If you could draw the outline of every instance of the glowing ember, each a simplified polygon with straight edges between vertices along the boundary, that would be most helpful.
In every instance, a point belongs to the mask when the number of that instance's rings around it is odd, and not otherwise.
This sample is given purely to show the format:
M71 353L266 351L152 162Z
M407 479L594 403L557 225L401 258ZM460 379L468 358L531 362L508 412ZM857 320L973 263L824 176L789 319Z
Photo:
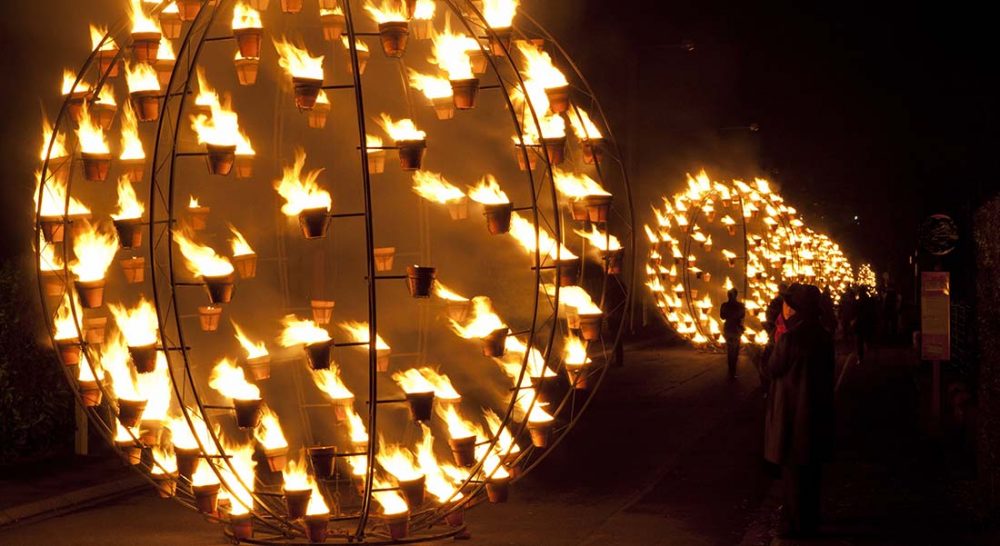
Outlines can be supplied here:
M76 258L69 263L69 268L79 281L92 282L104 279L106 273L117 252L118 246L118 237L113 230L106 233L101 231L95 226L88 222L84 222L83 227L73 238L73 252Z
M297 149L293 166L283 168L283 175L281 180L275 182L275 188L286 201L281 210L286 216L296 216L304 210L319 209L323 208L330 210L332 206L332 198L328 192L319 187L316 181L324 169L317 169L310 171L303 176L303 169L305 165L306 155L303 150Z
M223 277L234 273L234 267L228 258L220 255L210 247L196 243L180 232L173 231L175 241L177 242L189 270L196 275L207 277Z
M216 363L212 370L209 380L209 386L221 393L225 397L238 400L260 400L260 388L246 380L243 369L225 357Z
M488 296L478 296L472 299L472 318L464 325L452 319L449 319L452 329L461 337L467 339L483 338L496 331L508 327L493 310L492 302Z

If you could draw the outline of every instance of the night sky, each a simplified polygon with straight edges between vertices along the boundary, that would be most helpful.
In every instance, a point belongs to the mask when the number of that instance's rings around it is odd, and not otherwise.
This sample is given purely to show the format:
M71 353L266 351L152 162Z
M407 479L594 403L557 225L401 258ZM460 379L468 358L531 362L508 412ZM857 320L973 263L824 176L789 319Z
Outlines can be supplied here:
M989 158L995 155L997 123L987 17L945 5L902 4L898 7L868 3L730 2L612 2L605 0L525 1L526 5L559 39L589 77L629 155L639 221L648 220L648 203L681 186L684 173L704 167L717 177L769 176L810 222L843 242L853 262L874 261L876 269L901 274L914 247L918 220L930 212L946 212L965 222L971 206L997 187ZM87 43L86 16L47 21L46 16L72 6L77 12L90 3L107 23L113 0L44 0L37 2L4 2L0 35L4 126L3 199L5 206L2 246L5 259L29 248L31 174L35 166L40 100L53 112L61 67L81 63ZM685 40L694 41L693 52L677 46ZM745 129L757 123L759 132Z

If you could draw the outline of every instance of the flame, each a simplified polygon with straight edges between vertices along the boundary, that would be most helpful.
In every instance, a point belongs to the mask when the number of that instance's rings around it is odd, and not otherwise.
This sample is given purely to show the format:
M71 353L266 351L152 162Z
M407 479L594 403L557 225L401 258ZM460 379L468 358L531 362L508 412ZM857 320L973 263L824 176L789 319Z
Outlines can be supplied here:
M144 206L138 199L136 193L129 177L127 176L121 176L118 181L117 190L118 199L117 210L110 215L114 220L135 219L141 218L144 212Z
M131 29L131 33L160 33L161 31L158 21L146 15L142 5L142 0L129 0L130 4L128 14L132 24Z
M246 336L244 332L235 322L231 321L236 336L234 336L243 348L246 353L246 358L251 359L267 356L269 353L264 342L255 342Z
M41 173L36 171L36 190L34 195L36 208L39 204L38 202L41 198L40 215L47 218L61 218L67 210L67 184L57 178L47 179L43 193L41 183ZM76 198L68 197L68 215L73 216L86 216L90 214L90 209Z
M329 341L331 338L328 332L309 319L299 319L293 315L287 315L281 320L284 327L279 339L279 344L285 347L290 347L298 345L318 342Z
M155 475L174 474L178 470L175 452L171 446L154 446L152 449L152 455L154 462L150 472Z
M80 304L79 299L75 291L66 291L63 296L54 318L54 324L55 330L54 337L57 341L62 340L75 340L79 339L79 331L82 330L82 314L80 323L74 323L72 308L80 309Z
M517 45L524 61L523 71L528 79L538 82L545 88L554 88L568 85L568 81L562 72L555 67L550 56L538 46L530 42L518 40Z
M243 137L240 131L238 115L232 111L229 98L223 102L217 101L210 104L211 115L199 114L191 116L192 127L197 135L199 144L209 144L219 146L234 146L240 143Z
M524 141L526 145L539 145L540 138L551 139L558 139L566 137L565 121L560 115L553 114L551 115L540 115L537 126L530 116L522 122L522 128ZM520 142L516 134L512 138L515 144L519 144ZM548 104L547 99L545 104Z
M582 288L578 286L559 287L559 303L566 306L575 308L578 313L586 315L601 314L602 310L594 302L588 293ZM556 286L549 284L544 284L543 288L548 296L554 296L556 291Z
M443 31L433 33L432 38L434 56L429 60L447 72L450 80L473 79L473 75L470 58L468 54L469 50L480 49L479 43L461 32L455 33L451 32L450 25L447 20Z
M233 273L234 268L228 258L219 255L215 250L210 247L196 243L180 232L175 230L173 233L189 270L196 275L200 276L221 277Z
M440 404L435 406L435 411L440 418L445 421L448 429L449 437L454 440L472 437L480 437L484 436L482 429L474 423L463 418L458 412L455 406L450 404Z
M89 222L84 222L81 231L76 234L73 240L73 251L76 258L69 264L69 268L80 281L89 282L103 279L117 252L119 242L115 230L105 233Z
M306 516L329 514L330 510L316 484L313 484L312 488L312 492L307 507L306 512Z
M39 234L39 239L38 246L40 257L40 264L42 272L47 272L60 271L65 268L62 261L55 252L55 246L45 243L43 235Z
M213 469L215 465L209 464L198 464L191 478L191 486L200 487L208 486L220 483L219 477Z
M239 445L232 445L222 437L222 443L226 453L229 457L229 464L218 466L225 489L219 494L226 493L238 502L231 503L229 510L230 516L248 514L254 506L253 492L255 485L255 473L254 448L250 442Z
M329 193L318 186L316 180L324 169L316 169L309 172L303 177L302 171L305 165L306 155L302 149L297 149L294 165L283 168L283 175L281 180L275 182L275 188L286 201L281 210L286 216L294 216L307 209L314 209L323 208L330 210L332 206L332 199Z
M421 373L418 369L412 368L401 372L394 372L391 377L400 387L405 392L409 394L416 393L430 393L435 391L434 385L429 382Z
M233 236L230 240L234 258L235 256L255 255L255 252L241 232L231 225L228 226Z
M438 76L424 74L411 68L409 71L409 85L414 89L422 92L426 98L430 100L451 98L454 94L449 80Z
M581 367L588 364L592 361L587 355L587 351L586 344L578 337L571 332L567 337L565 342L563 355L566 366Z
M158 317L155 309L151 302L143 296L137 306L131 309L114 303L108 305L118 327L123 334L129 346L139 347L152 345L158 342Z
M457 501L465 496L456 489L449 477L459 469L450 464L438 460L435 455L433 447L434 441L431 431L428 427L421 425L422 435L422 440L417 446L416 458L420 471L425 475L425 489L442 503L452 500Z
M196 76L198 83L198 87L199 91L195 98L195 105L205 109L210 109L212 105L218 105L220 101L219 95L209 83L205 74L204 67L198 66L196 70Z
M167 426L171 431L171 441L175 448L190 450L199 449L198 441L204 446L206 454L217 454L218 450L212 438L207 425L196 409L188 407L187 412L191 419L191 424L181 415L173 415L169 417Z
M85 102L82 107L77 134L80 144L83 153L100 154L105 154L110 153L108 142L102 127L91 117L88 106Z
M161 37L158 49L157 50L157 61L176 61L176 54L174 51L171 41L165 37Z
M40 159L44 161L47 158L62 158L68 155L65 144L65 134L59 133L56 138L55 142L51 142L54 133L54 129L47 116L43 112L42 123L42 143L40 151ZM52 144L51 153L49 153L50 142ZM52 168L50 165L49 170L51 175Z
M146 157L141 139L138 132L138 121L130 101L126 101L122 107L121 138L121 152L118 158L124 161L131 160L140 160Z
M134 65L125 65L127 87L130 93L146 91L161 91L158 74L152 65L144 63L138 63Z
M369 440L369 436L367 432L365 422L357 412L352 408L348 408L347 417L348 417L347 421L351 442L355 444L366 444Z
M436 296L447 301L462 302L467 302L469 299L453 291L444 285L439 281L435 281L434 288Z
M527 345L515 336L508 336L505 341L505 348L509 354L508 361L504 363L504 369L507 373L507 364L512 364L509 375L515 380L520 374L520 365L521 357L517 355L524 355L528 350ZM527 377L552 377L556 375L554 371L545 366L545 359L537 347L532 347L527 359Z
M467 339L482 338L487 336L494 331L501 329L507 326L499 316L494 312L491 299L486 296L477 296L472 299L472 304L471 319L464 325L452 319L449 319L452 329L461 337Z
M586 111L581 108L574 106L574 112L568 115L571 127L575 136L581 140L591 140L602 139L603 135Z
M365 42L361 40L355 40L355 46L358 52L369 52L369 48ZM348 37L345 32L341 37L341 41L343 46L345 50L349 51L350 47Z
M533 389L520 389L517 394L516 405L521 411L527 414L527 421L530 423L544 423L553 421L554 417L543 408L548 404L536 400L537 392Z
M487 173L475 187L470 188L469 197L475 201L484 204L503 204L510 203L508 196L501 188L499 184L493 175Z
M559 193L571 199L578 199L589 196L604 195L612 195L605 190L594 180L585 174L576 174L570 173L558 168L553 168L553 175L554 182Z
M101 89L98 95L98 102L103 105L112 106L116 106L116 101L113 88L109 85L104 85Z
M382 509L384 515L389 515L402 514L407 512L409 508L403 497L395 490L391 489L392 484L375 476L373 483L375 489L372 493L373 498L378 502Z
M450 183L440 174L428 171L418 170L413 175L413 191L428 201L444 204L460 201L466 197L462 190Z
M84 94L90 90L90 85L81 78L79 82L77 82L77 74L71 70L67 69L64 69L61 89L63 95L67 95L74 93Z
M289 460L282 471L283 483L283 489L290 491L304 491L312 489L314 482L307 472L307 467L304 461L298 460Z
M198 198L192 195L190 196L189 197L189 203L188 207L192 209L199 208L201 207Z
M483 475L488 478L497 479L504 479L509 477L509 472L503 467L501 458L494 452L489 450L488 446L484 445L476 447L476 457L483 461L482 470Z
M349 337L352 342L361 343L370 343L369 324L366 322L348 321L340 324L340 327L347 331ZM376 349L380 351L387 351L391 348L383 339L380 335L376 333Z
M498 454L503 455L519 453L521 449L514 439L508 427L503 427L501 418L491 409L483 409L483 416L487 424L488 429L494 436L498 437L495 450Z
M267 450L287 448L288 444L276 413L267 405L262 405L262 410L260 422L254 430L254 436L259 443Z
M101 27L90 24L90 33L93 50L108 51L112 51L119 48L111 36L106 42L104 38L108 35L108 31L107 27Z
M113 330L107 336L103 345L100 358L102 367L112 379L113 390L117 398L132 401L146 400L139 392L129 365L130 356L124 338L117 330Z
M323 80L324 76L323 63L324 56L313 57L305 48L300 48L283 38L273 40L274 45L279 54L279 64L292 78L303 78L317 80Z
M209 386L221 393L224 397L241 400L260 400L260 388L246 380L243 369L226 358L221 358L213 368L209 380Z
M115 442L126 443L130 443L134 442L134 438L139 435L137 428L131 428L131 429L124 427L120 421L116 419L116 427Z
M372 17L376 23L399 22L406 22L408 18L403 10L402 2L391 2L386 0L382 0L378 6L369 0L365 0L364 8Z
M409 481L416 480L424 476L413 453L397 444L386 444L382 434L378 436L379 448L376 457L379 464L399 481Z
M379 119L376 120L386 133L396 142L404 141L426 140L426 133L416 127L412 120L405 118L395 121L388 114L382 113Z
M138 374L137 379L137 389L140 395L148 401L142 416L143 421L150 421L163 422L167 420L167 416L172 400L172 387L166 355L162 352L158 352L154 370L148 373Z
M313 379L316 385L320 390L324 391L331 400L335 402L339 402L350 401L354 399L354 395L342 380L340 376L339 369L335 365L331 365L330 369L316 370L313 371Z
M244 2L240 1L234 7L232 25L232 30L247 29L251 28L258 29L263 27L260 12Z
M508 28L512 26L512 22L517 10L519 4L519 0L484 0L482 13L488 25L494 29Z
M366 147L370 149L373 148L379 148L383 146L383 142L382 138L376 135L366 134ZM384 150L374 149L376 150L369 150L368 153L370 154L375 153L384 152Z
M417 0L414 9L412 16L412 19L419 20L428 20L432 19L436 10L436 5L434 0Z
M450 380L447 376L428 366L424 366L417 370L423 377L427 381L432 385L435 394L435 398L442 401L455 402L461 400L461 396L454 387Z
M527 253L532 254L538 249L540 254L557 261L562 260L570 260L578 257L564 246L556 242L546 230L539 228L536 234L536 227L529 221L514 212L511 221L511 234Z
M617 237L609 233L603 233L592 223L590 231L574 230L574 233L588 240L595 247L603 251L616 251L622 248L621 244Z

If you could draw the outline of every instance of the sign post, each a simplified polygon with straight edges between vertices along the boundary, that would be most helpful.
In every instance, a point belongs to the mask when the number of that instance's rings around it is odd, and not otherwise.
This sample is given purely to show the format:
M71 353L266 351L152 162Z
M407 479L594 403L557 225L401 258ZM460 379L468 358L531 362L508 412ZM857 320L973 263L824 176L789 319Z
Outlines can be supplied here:
M931 425L934 432L939 430L941 419L941 361L950 360L950 276L948 272L926 271L921 273L921 359L932 363L932 391Z

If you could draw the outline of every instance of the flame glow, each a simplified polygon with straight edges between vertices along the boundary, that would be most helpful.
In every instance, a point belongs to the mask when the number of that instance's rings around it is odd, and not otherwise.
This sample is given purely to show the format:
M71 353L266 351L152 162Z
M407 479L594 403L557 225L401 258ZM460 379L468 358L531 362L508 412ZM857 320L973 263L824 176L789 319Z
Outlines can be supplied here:
M110 153L110 150L107 138L102 127L90 114L89 107L84 103L81 112L77 133L81 149L83 153L97 154L105 154Z
M138 199L134 188L128 176L121 176L118 181L117 190L118 201L117 202L117 210L110 215L114 220L133 219L141 218L145 210L144 206Z
M405 118L395 121L388 114L382 113L379 119L376 120L386 133L396 142L403 141L425 140L427 136L425 132L417 128L412 120Z
M279 64L292 78L304 78L316 80L323 80L324 76L323 63L324 56L313 57L305 48L301 48L287 41L283 38L273 40L274 45L279 54Z
M147 400L147 404L143 412L142 421L166 422L172 399L172 392L171 383L166 355L162 352L158 352L154 368L152 372L137 375L137 389L140 395Z
M404 12L402 2L394 2L383 0L377 5L370 0L365 0L364 8L372 17L376 23L399 22L406 22L408 18Z
M450 83L448 79L432 75L427 75L415 70L411 68L409 71L409 85L414 89L422 92L426 98L432 100L450 98L453 96L453 91Z
M138 131L138 121L130 100L126 102L121 109L122 115L121 120L121 151L118 158L124 161L145 159L146 155Z
M483 7L482 14L489 26L495 29L508 28L512 26L513 19L516 13L519 4L519 0L483 0Z
M230 240L232 251L234 257L238 256L253 255L255 252L241 232L231 225L228 226L233 236Z
M161 87L159 81L159 77L154 67L145 63L139 63L132 65L126 65L125 69L127 85L130 93L149 91L160 91Z
M261 419L254 431L254 436L264 449L269 450L283 449L288 447L288 443L276 414L268 405L262 405Z
M460 302L466 302L470 301L469 298L464 297L445 286L444 284L436 280L434 286L435 295L438 297L447 301Z
M103 232L89 222L84 222L83 227L75 236L73 240L73 252L76 258L69 263L69 268L78 280L86 282L98 281L104 278L107 271L117 252L119 242L115 231Z
M155 309L151 302L143 297L135 308L130 308L112 303L108 307L119 329L123 334L129 346L134 347L140 347L152 345L158 342L158 317Z
M279 337L279 344L285 347L291 347L299 345L320 342L328 341L332 338L327 331L317 325L311 320L306 319L302 320L293 315L287 315L282 319L283 329Z
M336 366L331 364L331 369L313 370L313 379L317 387L325 393L333 402L342 402L354 399L354 395L349 389L340 377L339 370Z
M294 164L283 168L283 175L281 180L275 182L275 188L286 201L281 210L286 216L295 216L304 210L323 208L330 210L332 206L332 199L328 191L321 189L316 181L324 169L317 169L310 171L303 176L303 169L305 165L306 155L302 149L297 149Z
M432 36L434 57L430 60L447 73L450 80L456 80L473 79L473 75L471 63L468 51L473 49L478 50L480 44L461 32L455 33L451 32L450 26L447 22L442 32L434 32Z
M475 187L470 188L469 193L469 197L475 201L484 204L503 204L510 203L508 196L501 188L499 184L493 175L487 173Z
M209 380L209 386L228 398L242 400L260 400L260 391L257 386L247 381L243 369L228 359L224 358L219 360L213 368Z
M232 30L245 29L258 29L263 27L260 12L256 10L251 6L241 1L234 5L232 25Z
M462 190L450 183L440 174L428 171L418 170L413 175L413 191L428 201L444 204L457 202L465 198L465 194Z
M219 277L233 273L234 268L228 258L220 255L210 247L196 243L180 232L174 231L174 238L180 249L189 270L196 275L200 276Z
M541 256L547 256L554 260L570 260L578 257L564 246L556 242L547 231L541 228L537 229L537 240L536 236L536 228L529 220L525 219L515 212L512 214L510 235L517 241L528 254L534 254L537 248Z
M252 359L259 358L264 356L268 356L269 353L264 342L263 341L257 342L251 340L235 322L231 322L234 330L234 336L240 344L246 353L246 359Z
M472 299L472 304L471 317L465 325L449 318L452 329L461 337L467 339L483 338L495 331L506 327L507 326L499 316L494 312L491 299L486 296L477 296Z

